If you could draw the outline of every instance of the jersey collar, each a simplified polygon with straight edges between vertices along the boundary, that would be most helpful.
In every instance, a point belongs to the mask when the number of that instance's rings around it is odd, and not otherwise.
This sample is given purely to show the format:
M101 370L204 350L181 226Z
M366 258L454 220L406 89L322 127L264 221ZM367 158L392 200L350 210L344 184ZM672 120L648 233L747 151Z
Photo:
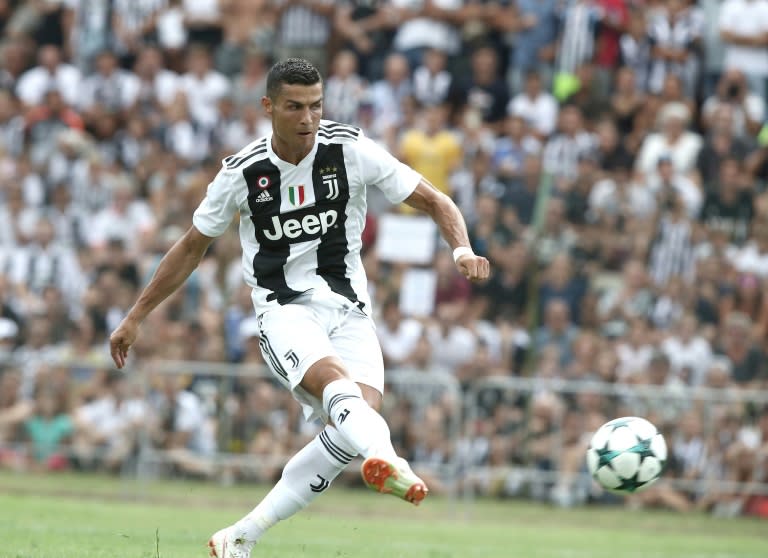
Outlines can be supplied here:
M272 143L273 132L270 132L267 137L266 145L267 147L267 151L270 161L274 164L281 170L286 171L311 165L317 152L318 142L317 134L311 151L296 165L294 165L280 158L273 150Z

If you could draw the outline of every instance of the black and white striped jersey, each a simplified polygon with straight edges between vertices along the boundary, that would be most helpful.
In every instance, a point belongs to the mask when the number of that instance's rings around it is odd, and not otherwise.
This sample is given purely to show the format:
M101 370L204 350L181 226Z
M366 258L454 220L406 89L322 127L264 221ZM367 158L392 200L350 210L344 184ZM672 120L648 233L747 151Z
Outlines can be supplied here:
M323 120L311 151L297 166L282 160L272 150L271 134L253 142L236 154L224 159L222 168L208 188L206 197L194 213L193 224L204 235L214 237L222 235L230 224L236 211L240 212L239 231L242 245L245 280L253 289L253 299L257 315L276 305L288 303L305 293L316 295L335 293L355 303L366 312L370 307L366 278L360 256L366 209L366 186L379 187L392 203L398 203L410 196L422 177L364 135L359 128Z

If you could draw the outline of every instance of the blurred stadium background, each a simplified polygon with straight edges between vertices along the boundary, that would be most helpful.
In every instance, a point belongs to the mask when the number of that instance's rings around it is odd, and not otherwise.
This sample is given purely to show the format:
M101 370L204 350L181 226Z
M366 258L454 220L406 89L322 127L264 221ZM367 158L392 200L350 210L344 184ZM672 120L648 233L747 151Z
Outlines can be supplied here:
M297 404L265 372L248 291L241 280L236 227L216 242L188 283L146 321L126 375L111 369L106 340L150 276L163 252L180 236L224 157L270 129L259 106L270 61L291 55L306 56L326 72L325 116L360 127L458 201L470 228L473 249L493 261L493 277L484 285L471 285L458 276L431 223L370 193L364 254L389 376L385 410L396 443L439 493L456 502L483 496L530 499L567 508L591 503L768 517L768 191L768 128L764 127L768 48L768 2L701 0L484 1L436 0L329 1L189 0L0 0L0 468L27 474L69 471L142 479L185 478L221 485L272 482L286 459L317 431L300 420ZM621 414L647 417L665 433L672 455L663 481L643 495L622 500L602 492L584 475L584 448L595 427ZM355 470L338 484L358 485Z

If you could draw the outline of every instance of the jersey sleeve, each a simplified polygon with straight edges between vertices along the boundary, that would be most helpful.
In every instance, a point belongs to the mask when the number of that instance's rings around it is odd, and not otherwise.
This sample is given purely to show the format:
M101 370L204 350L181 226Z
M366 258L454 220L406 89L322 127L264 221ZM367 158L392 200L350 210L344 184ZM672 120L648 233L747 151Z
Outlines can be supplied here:
M386 150L367 137L363 136L356 143L359 166L363 180L366 185L372 185L381 189L391 203L398 204L405 200L415 189L423 177L420 174L408 166L400 162Z
M239 208L238 198L244 181L242 174L236 170L222 169L208 186L206 195L194 213L193 218L193 225L203 234L210 237L219 237L227 230Z

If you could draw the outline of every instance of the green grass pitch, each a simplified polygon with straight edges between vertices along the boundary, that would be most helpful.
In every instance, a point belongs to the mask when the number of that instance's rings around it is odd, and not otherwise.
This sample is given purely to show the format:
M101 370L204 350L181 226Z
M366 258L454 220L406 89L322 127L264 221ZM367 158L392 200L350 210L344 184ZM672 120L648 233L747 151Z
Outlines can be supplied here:
M765 558L768 554L768 521L749 519L719 519L698 515L679 515L656 511L635 512L617 508L585 508L564 510L523 502L478 501L470 505L439 498L428 499L420 509L372 492L334 488L317 500L307 511L275 527L255 550L252 558L701 558ZM239 518L256 503L266 488L250 486L223 487L191 482L141 482L75 475L31 476L0 472L0 558L205 558L207 538L213 531Z

